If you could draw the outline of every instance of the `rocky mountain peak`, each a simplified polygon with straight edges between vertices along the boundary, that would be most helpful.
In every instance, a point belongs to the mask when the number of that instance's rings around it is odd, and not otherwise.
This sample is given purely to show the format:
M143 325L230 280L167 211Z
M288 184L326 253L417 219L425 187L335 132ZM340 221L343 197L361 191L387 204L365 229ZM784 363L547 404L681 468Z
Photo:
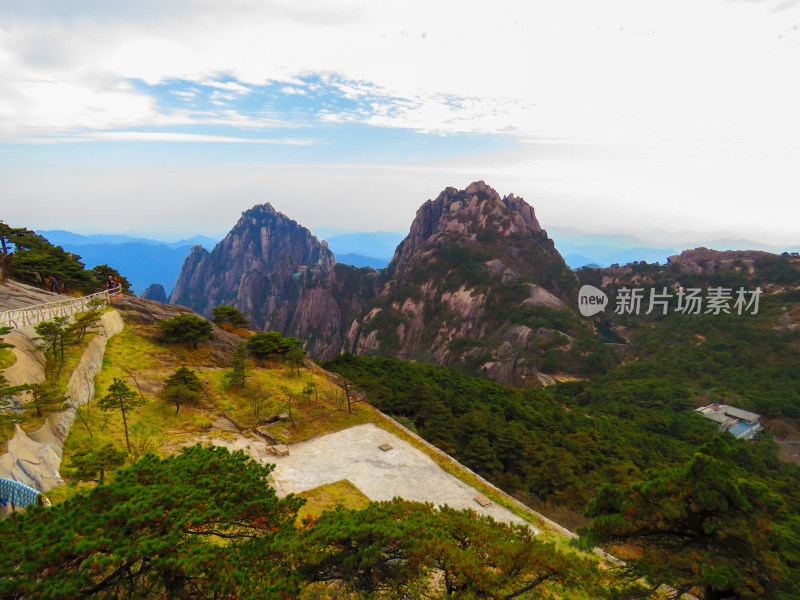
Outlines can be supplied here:
M449 187L420 207L408 235L398 247L386 273L387 281L377 298L366 304L361 316L349 326L344 349L359 354L385 354L401 358L432 361L440 364L469 363L504 383L534 376L543 361L544 338L533 341L506 340L503 336L511 327L524 327L529 336L544 323L559 323L563 318L552 314L569 310L566 302L577 290L577 280L537 221L533 208L524 200L513 195L503 196L482 181L477 181L460 190ZM568 337L554 338L566 348Z
M145 291L141 294L141 298L166 304L168 299L164 287L159 283L153 283L145 289Z
M532 206L512 194L502 196L481 180L460 190L450 186L420 206L406 239L398 246L391 265L383 273L336 264L326 243L266 203L245 211L235 226L210 254L197 247L187 258L171 300L208 315L213 307L228 303L250 316L255 329L280 331L304 339L308 351L315 357L327 358L343 350L433 361L442 364L466 362L507 383L536 375L545 351L570 345L568 336L553 337L565 317L557 314L568 309L565 299L575 296L577 281L537 220ZM514 326L519 336L503 337Z
M257 326L264 325L278 304L297 295L301 281L331 271L335 265L333 254L307 229L274 209L270 203L264 203L244 211L236 224L210 254L200 246L195 246L185 261L171 298L175 302L189 306L204 314L209 314L210 309L221 304L233 305L252 317Z
M209 253L196 245L185 261L171 298L174 303L180 303L208 316L212 308L225 304L234 306L250 317L251 323L256 329L279 331L300 337L307 342L307 349L318 357L329 357L341 350L343 313L350 320L364 302L376 294L378 283L375 277L362 279L353 267L338 266L325 240L321 242L307 229L278 211L268 202L246 210L225 238Z
M413 257L426 248L440 246L448 241L467 240L475 241L487 232L507 237L517 233L526 236L537 236L544 233L535 216L534 209L524 200L511 194L505 197L481 180L470 184L463 191L449 186L434 200L428 200L419 208L410 229L409 235L398 247L393 260L395 267L401 269L411 262Z

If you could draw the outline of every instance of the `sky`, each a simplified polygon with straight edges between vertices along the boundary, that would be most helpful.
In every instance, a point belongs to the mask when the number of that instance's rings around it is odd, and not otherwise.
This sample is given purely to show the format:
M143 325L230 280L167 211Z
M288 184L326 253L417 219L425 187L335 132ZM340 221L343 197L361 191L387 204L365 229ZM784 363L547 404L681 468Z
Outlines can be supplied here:
M0 219L14 226L87 232L150 234L174 239L200 234L224 236L244 210L265 201L312 230L407 231L418 207L448 186L461 188L482 179L503 195L514 193L532 204L543 227L572 227L592 233L634 233L643 238L695 234L797 246L800 242L800 0L540 0L450 1L116 0L0 0Z

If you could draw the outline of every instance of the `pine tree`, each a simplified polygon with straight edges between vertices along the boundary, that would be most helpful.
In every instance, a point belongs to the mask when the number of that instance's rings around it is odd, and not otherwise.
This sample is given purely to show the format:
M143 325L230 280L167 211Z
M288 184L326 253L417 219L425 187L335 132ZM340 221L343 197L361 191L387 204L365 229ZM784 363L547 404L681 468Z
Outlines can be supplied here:
M247 348L251 355L262 361L269 358L276 356L280 351L282 335L278 332L257 332L248 339Z
M247 345L243 342L238 344L234 351L231 366L231 370L225 374L225 382L231 387L245 388L246 380L248 376L246 372Z
M99 448L88 448L75 452L71 458L66 474L70 477L83 481L97 481L98 484L103 485L105 480L105 472L123 465L126 457L126 452L115 448L110 442Z
M724 598L796 598L800 592L800 569L796 560L800 555L800 543L790 518L781 523L787 514L782 499L762 484L748 481L733 466L705 453L698 453L682 467L664 470L653 475L649 480L622 487L606 484L589 506L586 515L595 519L591 528L582 532L588 544L618 542L636 545L641 551L641 556L626 560L634 578L643 576L652 583L664 583L685 594L691 592L706 600L718 600Z
M191 403L195 403L200 399L203 388L203 384L198 378L194 371L190 370L186 366L182 366L166 379L160 395L163 399L176 405L176 415L181 405Z
M66 399L63 393L51 383L45 382L44 383L30 384L25 386L31 393L31 399L25 406L26 411L35 411L37 417L43 416L43 411L50 412L57 412L65 409L66 405Z
M184 343L191 344L192 348L196 349L199 342L209 338L213 329L212 325L209 321L188 313L181 313L171 319L159 321L157 324L163 331L164 340L169 343Z
M0 522L0 574L0 598L53 600L67 598L110 598L149 600L172 598L236 598L243 600L299 597L299 581L287 564L285 548L294 531L294 520L303 500L292 495L279 499L268 481L272 467L264 467L240 452L230 454L225 448L194 446L164 460L149 453L129 467L118 471L111 483L78 493L67 502L45 509L34 508Z
M81 342L89 330L97 328L100 323L102 313L98 310L88 310L88 311L77 313L74 317L74 322L67 326L66 330L66 334L76 341Z
M35 338L44 342L40 347L47 353L51 354L54 360L58 360L56 377L59 377L64 361L64 347L69 317L63 316L61 317L56 317L51 321L45 321L37 324L34 328L39 337Z
M222 305L212 309L213 321L215 324L220 325L224 323L228 323L236 327L249 327L249 322L246 316L238 309L229 305Z
M109 388L109 392L105 397L98 401L98 405L101 410L108 411L120 411L122 415L127 447L129 453L131 450L127 421L127 413L144 403L137 393L130 388L123 380L115 377L112 384Z

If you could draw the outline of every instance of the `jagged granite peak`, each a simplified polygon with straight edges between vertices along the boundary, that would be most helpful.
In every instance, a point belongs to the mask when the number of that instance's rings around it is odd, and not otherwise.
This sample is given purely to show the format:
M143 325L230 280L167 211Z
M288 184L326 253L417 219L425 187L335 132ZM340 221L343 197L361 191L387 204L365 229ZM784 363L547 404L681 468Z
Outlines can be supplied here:
M577 280L537 220L532 206L512 194L503 197L481 180L461 190L449 187L419 208L408 235L398 247L386 273L387 280L378 297L365 305L363 314L351 323L345 341L345 350L360 354L378 354L448 364L468 361L502 382L519 381L527 376L533 380L541 363L544 343L514 347L502 337L507 328L535 323L540 312L569 310L568 302L577 291Z
M570 344L568 335L557 336L558 326L544 327L548 335L503 338L509 328L522 327L537 331L547 324L547 315L566 311L577 290L577 280L537 221L533 207L511 194L504 197L480 180L462 190L448 188L421 206L407 236L399 246L389 267L382 272L336 264L326 244L317 240L309 231L265 203L246 211L228 235L210 252L195 246L187 258L170 300L207 315L213 307L223 304L233 305L249 316L255 329L274 330L301 338L314 358L328 358L343 350L364 354L378 354L450 364L468 362L501 381L535 380L545 349L554 352ZM566 322L564 317L552 318L553 322Z
M533 208L528 203L512 194L502 197L482 180L472 183L462 191L449 186L434 200L428 200L418 210L408 235L398 247L393 258L392 267L402 269L422 249L438 242L443 237L455 238L462 237L475 241L482 232L489 230L507 237L513 234L523 234L538 235L543 233Z
M208 317L212 308L223 304L235 306L250 318L252 326L257 329L278 331L303 338L308 350L318 357L328 357L340 351L342 338L342 315L334 293L347 294L337 288L336 271L347 270L343 267L338 269L333 255L324 241L320 242L311 232L266 203L247 210L223 240L210 253L200 246L194 246L185 261L171 297L171 302L185 305ZM367 297L375 296L373 292L355 285L355 293L365 293Z
M333 254L306 229L273 208L271 204L265 203L244 211L238 222L226 236L210 253L201 246L194 246L186 259L171 297L171 301L189 306L203 314L210 314L210 309L220 304L232 304L253 317L255 324L263 322L268 313L264 313L259 298L282 298L290 284L297 273L306 276L309 271L330 271L336 263ZM263 274L270 274L266 280Z
M145 289L141 296L141 298L154 301L165 304L167 303L167 296L164 287L159 283L153 283Z

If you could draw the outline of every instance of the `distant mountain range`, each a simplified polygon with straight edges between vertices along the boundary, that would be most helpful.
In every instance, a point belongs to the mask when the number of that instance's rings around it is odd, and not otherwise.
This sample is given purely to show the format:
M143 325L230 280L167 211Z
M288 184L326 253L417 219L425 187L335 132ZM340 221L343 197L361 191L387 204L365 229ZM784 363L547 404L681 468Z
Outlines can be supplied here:
M370 257L374 260L385 261L384 267L390 262L398 245L405 237L408 232L351 232L332 235L321 239L327 240L329 248L335 256L337 261L349 264L345 257L350 254L365 257Z
M62 230L42 230L37 232L53 243L81 256L84 263L90 268L99 264L109 264L127 277L138 294L154 283L161 284L169 294L174 286L183 263L193 245L201 245L210 252L219 240L201 235L175 241L168 241L117 234L102 234L84 235ZM717 250L762 250L776 253L800 251L800 246L788 247L774 246L744 239L721 238L717 239L694 239L684 236L673 244L656 243L630 235L588 233L571 227L548 227L547 231L569 267L575 270L585 266L602 267L639 261L666 263L668 257L678 254L684 249L702 246ZM387 268L394 254L396 248L407 234L403 232L351 232L329 229L317 230L318 239L325 239L337 262L358 267Z
M361 268L364 267L370 267L377 270L386 268L390 264L390 259L385 259L377 258L350 253L345 254L335 254L335 258L338 263Z
M116 269L130 281L134 292L141 294L153 283L161 284L165 289L172 289L180 272L181 266L193 245L199 244L212 249L217 240L204 236L195 236L189 239L171 242L113 234L82 235L62 230L41 230L36 232L48 239L51 243L80 256L88 269L100 264L106 264Z
M199 235L173 242L155 239L134 237L121 234L100 234L84 235L62 230L40 230L36 232L44 237L54 245L60 245L67 251L67 245L94 245L98 244L121 245L131 243L136 243L150 245L162 245L172 249L200 244L208 249L213 249L218 240L207 236Z
M720 238L712 239L698 237L682 236L672 244L655 243L630 235L604 234L593 234L570 227L547 227L548 235L552 238L568 265L574 269L586 266L608 267L614 264L622 265L636 261L665 264L670 256L679 254L686 249L700 247L723 251L728 250L760 250L775 253L800 251L800 246L786 247L760 243L745 239Z

